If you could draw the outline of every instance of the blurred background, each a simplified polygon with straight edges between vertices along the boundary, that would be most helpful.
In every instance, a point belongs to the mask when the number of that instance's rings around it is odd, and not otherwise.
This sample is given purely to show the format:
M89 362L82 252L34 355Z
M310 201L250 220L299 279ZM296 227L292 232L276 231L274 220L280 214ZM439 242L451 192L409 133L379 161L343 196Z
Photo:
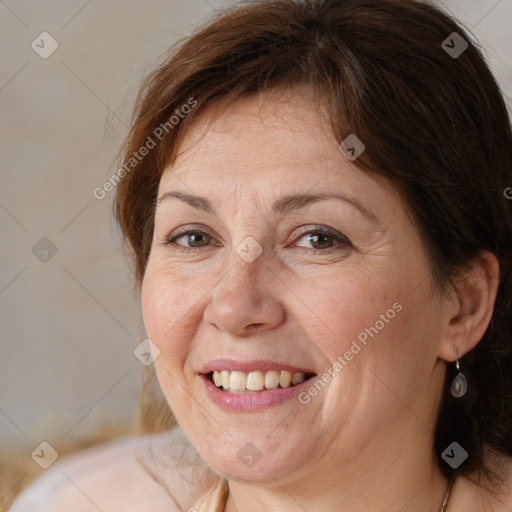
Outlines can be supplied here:
M0 67L0 229L1 244L0 297L0 510L7 508L17 494L54 458L96 443L134 434L135 407L145 365L135 356L144 353L144 331L130 268L111 215L113 192L108 190L100 200L93 193L116 171L116 154L128 128L134 98L141 80L170 45L185 35L219 8L232 3L226 0L53 0L0 0L0 43L3 49ZM512 108L512 0L453 0L440 3L462 21L479 40Z

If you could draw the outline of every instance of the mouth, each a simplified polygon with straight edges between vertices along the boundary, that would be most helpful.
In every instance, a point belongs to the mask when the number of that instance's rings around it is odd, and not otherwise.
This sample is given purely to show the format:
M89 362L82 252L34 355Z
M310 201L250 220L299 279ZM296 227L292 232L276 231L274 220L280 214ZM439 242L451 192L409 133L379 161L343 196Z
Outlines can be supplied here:
M315 376L315 374L310 372L293 372L286 370L271 370L265 371L255 370L247 372L232 370L217 370L206 373L206 378L215 385L215 387L227 393L234 394L257 394L272 390L293 388Z
M286 402L291 403L301 392L305 387L313 385L308 381L319 378L310 368L292 366L282 362L267 360L261 360L243 361L223 358L211 361L204 366L198 373L205 386L206 396L217 406L227 411L236 412L253 412L277 406Z

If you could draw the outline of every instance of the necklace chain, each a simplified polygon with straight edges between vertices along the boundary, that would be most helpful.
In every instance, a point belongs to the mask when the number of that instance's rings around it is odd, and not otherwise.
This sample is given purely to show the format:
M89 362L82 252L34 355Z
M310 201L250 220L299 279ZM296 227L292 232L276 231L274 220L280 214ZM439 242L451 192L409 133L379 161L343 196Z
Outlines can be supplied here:
M447 507L451 492L453 484L455 479L455 475L453 475L450 481L441 507L440 512L447 512Z
M452 488L455 479L455 475L453 475L449 483L448 488L441 507L440 512L446 512L448 503Z

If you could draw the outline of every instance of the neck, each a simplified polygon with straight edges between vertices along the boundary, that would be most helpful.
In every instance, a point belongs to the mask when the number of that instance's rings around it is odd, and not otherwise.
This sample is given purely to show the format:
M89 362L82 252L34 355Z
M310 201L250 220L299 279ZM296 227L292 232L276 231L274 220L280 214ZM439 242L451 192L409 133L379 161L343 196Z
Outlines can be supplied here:
M429 442L424 445L422 453L418 451L417 441L418 437L412 435L401 438L400 443L388 443L388 450L376 450L375 443L369 443L366 449L352 460L344 459L341 465L339 453L332 457L323 457L321 464L311 464L302 471L277 479L268 474L269 478L264 482L253 483L228 480L230 492L225 512L261 512L261 510L280 510L284 512L291 512L309 510L321 510L327 512L389 512L389 510L399 510L403 512L439 512L450 481L441 473Z

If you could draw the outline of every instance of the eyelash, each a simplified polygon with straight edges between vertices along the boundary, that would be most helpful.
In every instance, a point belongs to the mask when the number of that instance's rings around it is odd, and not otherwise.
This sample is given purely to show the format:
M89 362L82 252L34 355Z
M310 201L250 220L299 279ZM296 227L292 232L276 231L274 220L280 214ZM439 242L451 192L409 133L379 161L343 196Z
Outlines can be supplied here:
M194 248L181 246L180 244L175 244L175 240L187 235L194 234L206 235L207 237L211 237L207 232L199 230L188 230L166 238L164 245L174 245L173 250L177 250L184 253L192 253L204 248L202 247L198 247ZM296 240L302 239L305 235L312 234L320 234L327 235L333 238L335 242L342 246L350 246L351 244L347 238L335 231L324 227L319 227L303 232ZM304 247L300 247L308 254L326 253L336 249L336 245L323 249L309 249Z

